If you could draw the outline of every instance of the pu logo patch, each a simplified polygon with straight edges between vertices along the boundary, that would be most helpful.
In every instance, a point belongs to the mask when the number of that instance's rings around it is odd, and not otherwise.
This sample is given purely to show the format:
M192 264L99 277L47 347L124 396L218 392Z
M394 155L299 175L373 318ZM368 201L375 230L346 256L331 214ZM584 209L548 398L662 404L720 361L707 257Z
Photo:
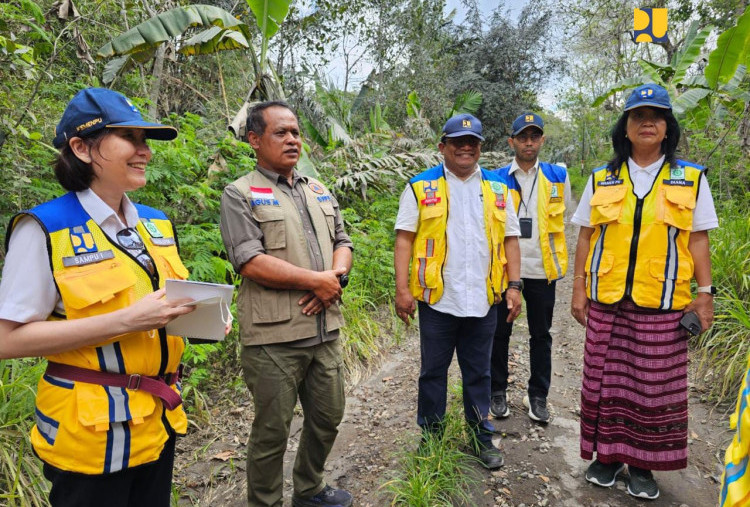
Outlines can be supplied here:
M668 42L667 34L668 20L668 8L643 8L645 9L634 8L634 24L633 41L637 43L648 42L657 43Z
M423 181L423 191L426 193L431 192L429 191L436 192L438 189L438 182L435 180L430 180L426 181Z
M70 237L73 250L76 255L86 253L92 253L97 251L97 249L93 236L87 229L82 226L78 226L70 229Z
M530 123L534 121L534 116L532 115L525 115L525 122Z
M471 121L466 119L462 121L462 124L463 128L471 128Z

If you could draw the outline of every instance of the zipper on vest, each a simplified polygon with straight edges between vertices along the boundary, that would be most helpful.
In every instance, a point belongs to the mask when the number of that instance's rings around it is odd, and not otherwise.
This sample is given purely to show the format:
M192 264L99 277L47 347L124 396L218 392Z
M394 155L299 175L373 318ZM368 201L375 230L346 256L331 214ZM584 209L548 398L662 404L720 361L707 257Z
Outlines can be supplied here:
M626 279L626 287L624 297L631 297L637 253L642 217L642 211L645 198L637 198L634 215L633 234L631 240L628 269Z
M110 243L130 258L148 277L151 282L153 290L155 291L159 290L159 276L157 266L152 257L151 259L152 263L154 266L154 273L153 275L126 249L120 245L117 241L113 241L108 238ZM167 340L167 336L165 326L157 330L159 335L161 354L160 366L158 375L162 376L166 374L166 367L168 363L169 355L169 350ZM144 244L144 248L143 252L151 257L151 256Z

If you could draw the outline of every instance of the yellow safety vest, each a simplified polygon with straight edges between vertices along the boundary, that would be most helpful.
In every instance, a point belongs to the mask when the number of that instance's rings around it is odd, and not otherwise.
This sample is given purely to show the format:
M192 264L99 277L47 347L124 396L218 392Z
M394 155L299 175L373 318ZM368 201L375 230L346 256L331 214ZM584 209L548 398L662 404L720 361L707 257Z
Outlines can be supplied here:
M36 402L36 425L32 428L31 441L35 451L42 460L60 469L87 474L107 474L157 460L171 432L185 434L188 421L182 405L173 410L166 409L159 398L144 391L110 387L62 379L45 374L39 381ZM65 310L65 315L53 314L50 319L75 319L104 314L126 307L163 285L166 278L186 279L189 273L180 260L172 224L161 211L136 204L140 219L137 229L157 269L157 274L153 277L115 241L111 241L81 206L73 192L11 218L8 239L19 217L29 215L41 224L48 238L52 270ZM128 333L94 345L47 356L50 361L94 370L154 376L177 372L184 347L184 338L168 335L162 327L153 331Z
M688 248L702 167L679 160L674 168L665 162L656 178L651 189L642 200L635 195L627 164L623 163L619 174L613 174L604 167L593 170L594 193L591 202L590 225L596 229L592 235L586 266L588 277L588 294L590 299L605 304L612 304L628 296L639 306L664 310L681 310L691 301L690 283L694 270L693 260Z
M564 231L565 192L566 168L544 162L540 162L538 172L537 220L541 253L544 270L547 278L550 282L561 278L566 274L568 265L568 258L566 241ZM521 201L520 185L514 176L510 175L511 164L496 171L507 185L513 198L517 214Z
M742 507L750 504L750 470L748 470L748 463L750 455L750 356L748 356L748 367L738 394L735 411L730 418L730 427L736 430L733 438L725 452L724 467L722 478L722 487L720 493L720 507Z
M412 178L410 183L415 195L419 212L419 221L413 245L410 279L410 289L414 298L432 305L442 298L444 287L442 272L445 263L447 250L447 237L446 233L449 195L443 165L440 164ZM506 213L505 206L508 189L496 174L481 168L482 179L481 184L484 208L485 231L490 252L490 265L486 283L488 302L492 305L500 301L507 285L506 260L504 248Z

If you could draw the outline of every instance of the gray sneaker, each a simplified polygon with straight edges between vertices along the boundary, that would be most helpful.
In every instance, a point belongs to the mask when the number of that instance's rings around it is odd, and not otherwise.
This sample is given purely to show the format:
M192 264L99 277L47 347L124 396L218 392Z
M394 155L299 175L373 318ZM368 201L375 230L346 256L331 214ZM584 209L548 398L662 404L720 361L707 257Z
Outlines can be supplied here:
M528 408L528 416L533 420L545 424L549 422L550 416L547 407L546 399L541 397L529 397L528 395L524 397L523 402L524 406Z
M660 491L651 471L631 466L628 467L629 477L627 484L627 490L630 495L635 497L653 500L659 497Z
M615 484L617 475L623 471L625 467L624 463L617 462L606 464L596 460L591 463L586 471L585 476L586 480L596 485L603 487L610 487Z
M507 403L506 392L504 391L497 391L492 393L490 402L491 400L489 411L492 416L496 418L507 418L510 414L510 410Z

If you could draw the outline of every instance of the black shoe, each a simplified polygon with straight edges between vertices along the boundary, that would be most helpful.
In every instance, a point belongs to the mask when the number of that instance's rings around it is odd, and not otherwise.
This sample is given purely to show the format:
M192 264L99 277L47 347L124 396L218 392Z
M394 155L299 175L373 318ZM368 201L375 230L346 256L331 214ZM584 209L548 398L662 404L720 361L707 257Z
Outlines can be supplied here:
M292 505L295 507L349 507L352 505L353 497L348 491L341 489L336 489L326 485L319 493L307 498L302 498L296 495L292 496Z
M496 418L507 418L510 414L510 410L507 403L506 392L504 391L496 391L491 395L491 399L489 411L492 416Z
M651 471L631 466L628 467L629 475L627 490L630 495L635 497L653 500L659 497L660 491Z
M497 449L494 445L490 444L485 447L481 447L477 455L478 459L485 468L492 470L502 467L504 464L504 459L499 449Z
M589 466L585 474L586 480L596 485L604 487L609 487L615 484L617 475L623 471L625 467L624 463L617 462L605 464L595 459Z
M544 424L548 423L550 418L547 406L546 399L541 397L533 397L525 396L523 400L524 406L528 408L528 415L533 420Z

